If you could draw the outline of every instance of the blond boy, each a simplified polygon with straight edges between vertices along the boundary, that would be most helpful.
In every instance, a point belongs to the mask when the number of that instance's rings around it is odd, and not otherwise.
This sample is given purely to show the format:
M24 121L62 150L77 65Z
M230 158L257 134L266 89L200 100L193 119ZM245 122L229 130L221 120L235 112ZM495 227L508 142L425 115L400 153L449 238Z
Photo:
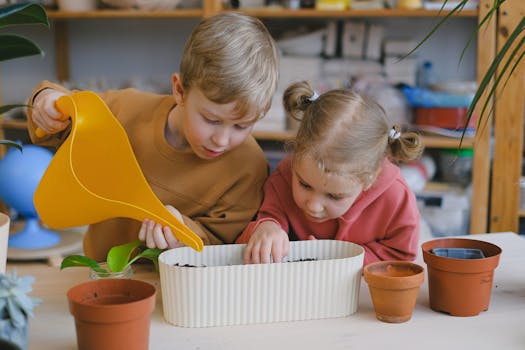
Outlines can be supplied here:
M224 13L202 20L192 33L185 46L179 73L172 74L172 95L160 95L129 89L108 91L100 94L126 131L138 161L149 184L160 200L207 244L232 243L255 214L262 200L262 186L267 176L267 163L262 151L250 134L255 122L268 111L278 78L278 53L274 42L264 25L257 19L242 14ZM166 248L180 245L169 229L149 220L139 222L123 217L89 225L84 241L84 254L100 261L105 260L107 252L112 246L141 238L151 247ZM30 136L34 142L43 145L59 146L69 132L70 120L55 109L55 101L61 96L71 92L58 85L44 81L35 90L31 98L34 107L28 110ZM42 137L35 136L36 127L48 134Z

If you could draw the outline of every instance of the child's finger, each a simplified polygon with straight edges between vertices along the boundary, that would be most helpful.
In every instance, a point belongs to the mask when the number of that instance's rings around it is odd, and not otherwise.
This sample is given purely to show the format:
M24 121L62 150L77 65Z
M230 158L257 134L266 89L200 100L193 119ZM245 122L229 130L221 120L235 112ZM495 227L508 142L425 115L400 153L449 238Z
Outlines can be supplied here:
M271 261L272 246L272 242L271 241L269 242L264 242L260 251L260 262L263 263L270 263Z
M166 249L168 246L164 236L162 225L157 223L154 228L153 233L153 237L155 244L156 247L160 249Z
M146 235L148 219L144 219L140 228L138 235L138 239L142 241L145 241L146 237Z
M173 233L169 227L164 227L164 237L166 241L169 248L174 248L181 247L182 245L182 243L178 241L176 237L173 234Z
M155 244L153 236L153 231L155 223L153 221L149 220L146 226L146 244L148 248L155 248Z

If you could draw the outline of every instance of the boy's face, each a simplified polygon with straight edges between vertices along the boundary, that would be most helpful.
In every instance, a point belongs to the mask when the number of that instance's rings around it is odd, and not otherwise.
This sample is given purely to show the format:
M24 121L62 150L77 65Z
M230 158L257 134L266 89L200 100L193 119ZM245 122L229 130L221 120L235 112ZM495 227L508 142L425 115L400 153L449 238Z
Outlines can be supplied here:
M322 171L312 159L307 156L295 162L292 171L292 189L294 201L303 212L309 221L322 223L329 220L338 218L345 214L362 191L363 186L343 176Z
M178 114L180 119L177 123L181 133L187 143L198 157L209 160L216 158L228 151L242 144L251 132L256 119L254 115L240 116L235 113L236 102L225 104L218 104L211 101L197 88L193 88L188 91L175 92L176 87L174 87L174 95L180 110Z

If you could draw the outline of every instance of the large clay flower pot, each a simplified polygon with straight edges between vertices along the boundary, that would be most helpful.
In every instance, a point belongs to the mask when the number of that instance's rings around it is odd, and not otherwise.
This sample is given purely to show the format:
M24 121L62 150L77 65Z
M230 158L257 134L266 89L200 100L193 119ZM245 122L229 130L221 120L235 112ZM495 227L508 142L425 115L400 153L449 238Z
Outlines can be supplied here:
M156 288L147 282L129 279L99 279L74 286L67 293L70 310L75 319L78 350L122 349L131 350L148 350L149 340L150 319L155 303Z
M365 266L364 271L364 278L368 285L377 319L385 322L394 323L400 323L410 320L417 298L419 292L419 288L424 279L424 268L416 264L404 261L380 261Z
M443 238L422 243L423 258L427 265L428 277L430 306L433 310L448 313L454 316L475 316L488 309L491 295L494 270L498 265L501 252L501 248L491 243L472 239L452 238ZM435 255L432 250L440 248L465 248L469 250L480 250L483 254L484 258L472 255L467 255L463 258L457 258Z

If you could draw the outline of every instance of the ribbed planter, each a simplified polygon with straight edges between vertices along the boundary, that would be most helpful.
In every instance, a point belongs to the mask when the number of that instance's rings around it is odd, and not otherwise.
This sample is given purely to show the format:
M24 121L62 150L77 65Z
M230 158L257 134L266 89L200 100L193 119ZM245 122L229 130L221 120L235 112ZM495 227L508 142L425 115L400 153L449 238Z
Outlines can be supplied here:
M502 249L491 243L472 239L452 238L442 238L422 243L423 258L427 265L430 307L436 311L448 313L453 316L476 316L482 311L488 310L491 296L494 271L498 264ZM438 248L457 248L478 249L482 251L485 258L470 258L464 259L439 256L431 252Z
M377 319L385 322L394 323L401 323L410 320L418 295L420 286L424 279L424 268L416 264L404 261L380 261L365 266L364 271L364 278L368 285Z
M75 320L78 350L118 349L135 350L147 350L149 345L150 318L155 305L156 288L147 282L129 279L99 279L74 286L67 293L70 311Z

